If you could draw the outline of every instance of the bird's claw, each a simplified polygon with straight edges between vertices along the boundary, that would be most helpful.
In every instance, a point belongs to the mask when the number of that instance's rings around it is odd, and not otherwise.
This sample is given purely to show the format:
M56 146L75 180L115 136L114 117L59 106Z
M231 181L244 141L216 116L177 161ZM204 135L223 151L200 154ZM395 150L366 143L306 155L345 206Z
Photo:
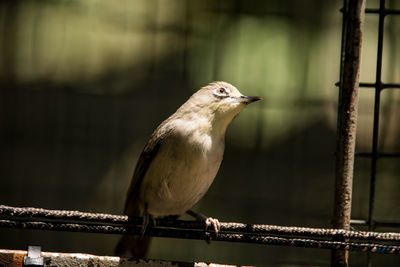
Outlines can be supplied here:
M211 217L207 217L205 220L206 228L207 231L208 227L212 226L214 230L216 235L218 235L218 234L220 230L221 226L218 219L215 219Z
M220 230L221 226L219 220L211 217L207 217L199 213L197 213L191 210L188 210L187 213L188 214L191 216L195 217L197 220L204 221L205 225L205 235L208 240L206 239L205 241L209 244L211 239L210 234L211 233L207 232L208 227L213 227L215 234L215 236L217 236Z

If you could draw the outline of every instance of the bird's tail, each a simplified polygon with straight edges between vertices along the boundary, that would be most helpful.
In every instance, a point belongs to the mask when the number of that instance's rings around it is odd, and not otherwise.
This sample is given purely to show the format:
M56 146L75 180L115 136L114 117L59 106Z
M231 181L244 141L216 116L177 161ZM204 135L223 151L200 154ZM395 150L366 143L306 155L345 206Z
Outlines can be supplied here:
M134 258L137 259L144 258L146 255L148 251L150 245L151 237L146 235L142 236L127 235L123 235L119 241L115 249L115 255L121 256L125 256L129 255Z

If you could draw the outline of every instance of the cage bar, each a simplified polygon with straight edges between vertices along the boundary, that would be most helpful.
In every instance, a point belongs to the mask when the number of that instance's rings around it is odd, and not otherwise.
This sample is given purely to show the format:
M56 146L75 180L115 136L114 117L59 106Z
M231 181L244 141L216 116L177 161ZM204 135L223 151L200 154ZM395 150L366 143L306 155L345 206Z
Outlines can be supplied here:
M351 205L353 174L355 147L356 128L357 124L358 94L362 37L363 26L364 22L365 0L349 1L345 0L343 10L342 43L339 89L338 114L336 149L336 166L335 193L333 223L334 228L349 230L350 226ZM331 259L331 267L348 266L348 251L335 249L337 250L332 250Z

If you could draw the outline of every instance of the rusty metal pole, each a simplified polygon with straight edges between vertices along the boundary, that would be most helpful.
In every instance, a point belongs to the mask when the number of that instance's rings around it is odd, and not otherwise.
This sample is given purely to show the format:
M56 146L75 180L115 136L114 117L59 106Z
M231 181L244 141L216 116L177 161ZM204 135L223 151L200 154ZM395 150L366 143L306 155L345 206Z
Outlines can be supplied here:
M335 194L334 205L333 228L350 230L351 201L352 195L353 172L357 118L359 78L363 26L364 22L365 6L365 0L344 0L343 14L342 43L342 48L340 72L339 99L338 108L337 131L336 158ZM332 250L331 259L331 267L348 267L348 250Z

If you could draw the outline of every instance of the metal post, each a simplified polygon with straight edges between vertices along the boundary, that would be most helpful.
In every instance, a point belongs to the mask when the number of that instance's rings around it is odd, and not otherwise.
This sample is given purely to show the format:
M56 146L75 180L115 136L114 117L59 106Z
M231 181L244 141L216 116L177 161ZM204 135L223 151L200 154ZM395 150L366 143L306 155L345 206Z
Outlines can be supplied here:
M349 230L350 226L352 187L355 144L357 119L358 97L359 78L362 35L364 21L365 5L365 0L344 0L343 17L342 49L340 75L337 129L336 160L335 195L334 203L333 228ZM332 250L331 259L331 267L348 266L348 250Z
M382 72L383 43L384 28L385 10L385 0L380 0L379 14L378 33L378 38L377 61L376 70L375 91L374 114L373 128L371 161L370 192L369 200L368 221L368 227L369 231L374 231L374 219L375 197L376 174L377 172L378 150L379 124L380 112L380 101L381 91L383 90L383 86L381 78ZM368 253L367 260L367 265L372 267L371 257Z

